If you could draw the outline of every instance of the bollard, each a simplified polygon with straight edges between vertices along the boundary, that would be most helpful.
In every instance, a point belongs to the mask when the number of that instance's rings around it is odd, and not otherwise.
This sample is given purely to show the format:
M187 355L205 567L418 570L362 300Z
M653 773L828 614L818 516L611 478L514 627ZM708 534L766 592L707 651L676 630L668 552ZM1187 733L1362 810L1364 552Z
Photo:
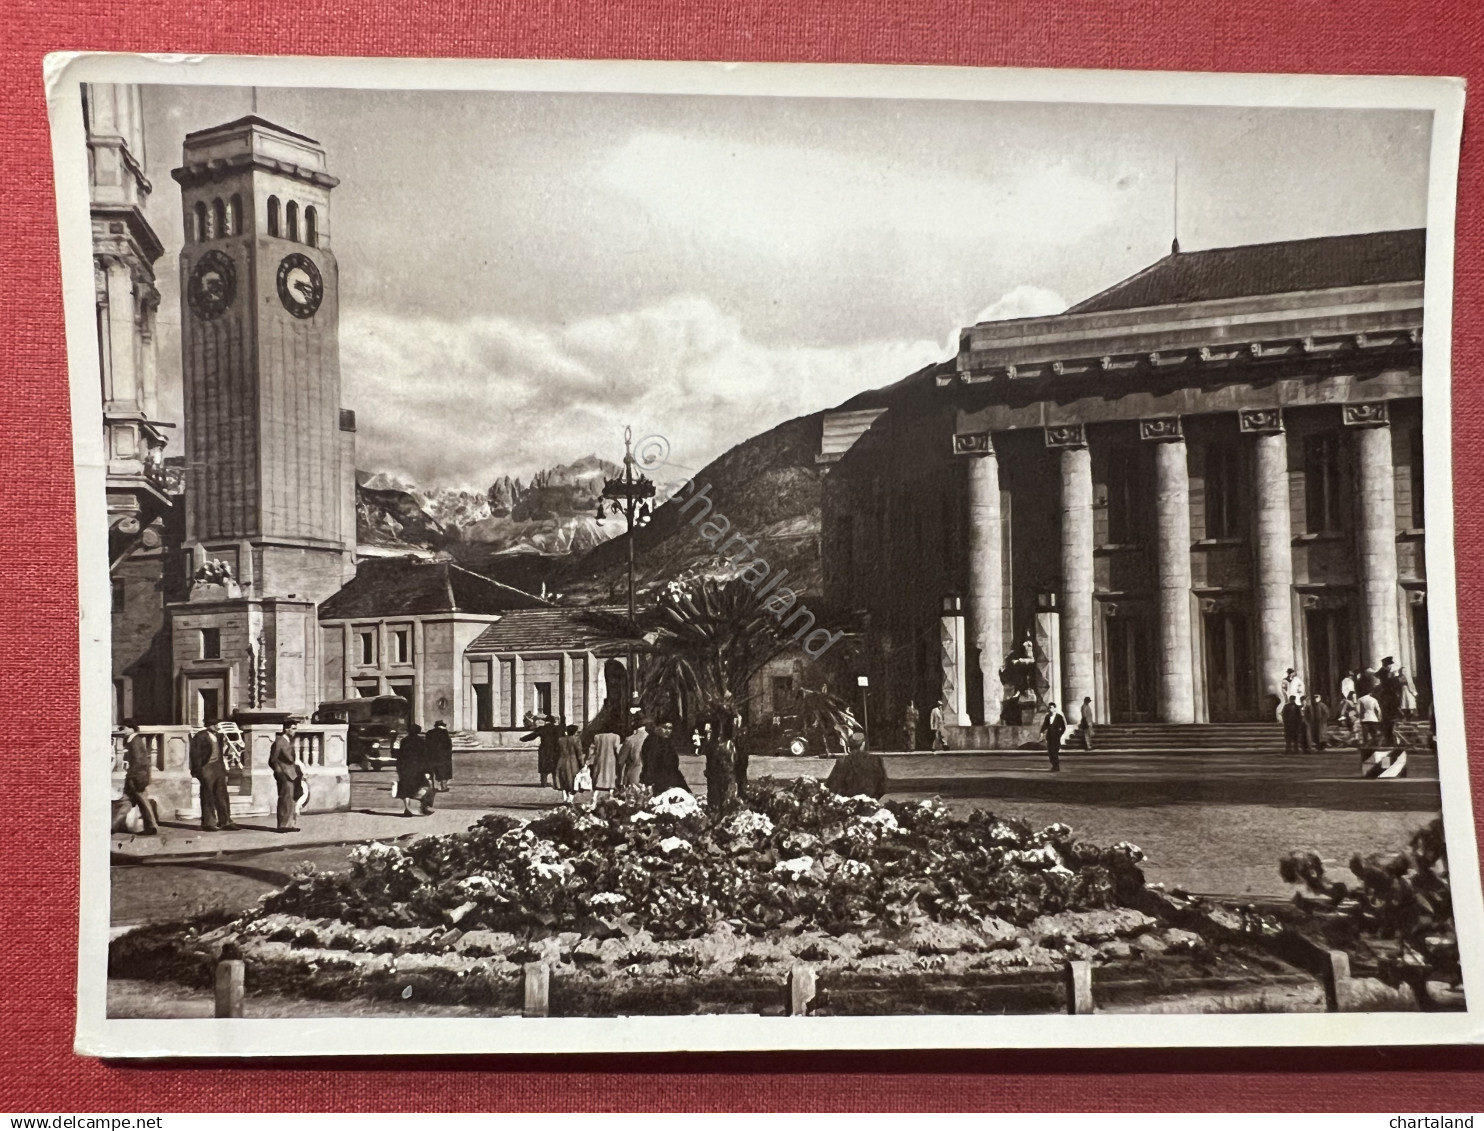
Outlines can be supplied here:
M523 1017L548 1017L549 1010L550 967L543 962L531 962L524 965L524 996Z
M245 974L245 962L240 959L226 959L218 962L215 971L215 1018L239 1018L243 1017Z
M1330 950L1325 952L1326 960L1322 969L1322 978L1327 1012L1345 1012L1351 1010L1353 999L1353 980L1350 974L1349 956L1345 951Z
M802 1016L807 1014L816 993L816 980L814 967L806 965L796 965L789 971L788 983L787 1016Z
M1090 1014L1095 1011L1092 990L1092 967L1088 961L1068 960L1064 969L1066 993L1066 1007L1068 1015L1081 1015Z

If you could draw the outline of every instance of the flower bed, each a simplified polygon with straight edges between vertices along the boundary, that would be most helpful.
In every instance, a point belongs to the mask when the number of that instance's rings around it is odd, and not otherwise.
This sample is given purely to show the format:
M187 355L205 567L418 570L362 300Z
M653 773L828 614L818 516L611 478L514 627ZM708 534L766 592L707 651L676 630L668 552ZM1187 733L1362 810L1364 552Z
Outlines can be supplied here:
M1064 824L1038 830L979 811L957 819L933 802L880 803L867 797L841 798L811 779L758 783L747 804L714 820L683 790L650 797L642 792L604 800L594 812L568 805L523 824L502 816L486 816L466 833L419 838L404 847L375 843L354 847L350 873L310 873L265 898L261 907L229 921L204 919L144 928L115 940L111 974L206 984L223 945L234 944L248 961L254 986L317 997L398 996L485 1005L494 1013L516 1010L522 964L540 960L553 965L553 1008L580 1013L738 1009L757 1012L791 966L806 961L843 987L852 979L935 977L986 986L1050 974L1071 957L1132 966L1209 957L1203 937L1134 908L1144 893L1140 849L1124 843L1107 849L1078 841Z

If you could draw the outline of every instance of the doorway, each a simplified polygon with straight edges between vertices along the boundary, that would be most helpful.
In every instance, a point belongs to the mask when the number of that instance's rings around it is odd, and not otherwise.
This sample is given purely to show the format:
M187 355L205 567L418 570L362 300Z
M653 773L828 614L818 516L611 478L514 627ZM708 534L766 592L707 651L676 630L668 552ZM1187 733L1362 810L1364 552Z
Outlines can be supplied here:
M1310 694L1318 693L1330 702L1338 702L1340 681L1355 663L1352 642L1352 615L1347 607L1314 607L1304 609L1305 637L1307 657L1306 687Z
M1143 616L1115 615L1108 609L1104 618L1105 654L1110 722L1146 722L1154 719L1155 680L1158 674L1152 656L1150 622Z
M189 677L187 691L187 723L195 728L202 728L222 718L225 699L225 677L218 675L206 677Z
M1244 612L1232 610L1207 612L1204 616L1205 671L1208 717L1211 722L1233 722L1253 717L1251 656L1248 618Z

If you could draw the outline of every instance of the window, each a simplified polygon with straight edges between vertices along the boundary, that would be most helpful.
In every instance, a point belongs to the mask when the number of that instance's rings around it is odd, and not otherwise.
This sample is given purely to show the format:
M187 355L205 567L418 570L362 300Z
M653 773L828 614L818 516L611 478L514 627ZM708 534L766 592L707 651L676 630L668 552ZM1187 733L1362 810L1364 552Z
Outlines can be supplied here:
M207 205L199 200L193 207L193 225L192 238L194 242L204 242L207 238Z
M1306 531L1312 534L1341 532L1345 525L1343 519L1340 437L1335 431L1304 437L1304 465L1306 520Z
M356 632L358 663L362 666L374 666L376 662L376 635L374 629L363 629Z
M1134 446L1113 447L1108 452L1107 475L1107 491L1108 543L1114 545L1136 545L1144 540L1144 514L1142 449Z
M212 211L212 218L213 222L212 233L212 238L220 238L230 234L227 222L226 206L220 197L213 200Z
M539 715L552 715L552 684L548 682L535 682L533 686L536 702L536 710Z
M304 242L310 246L318 246L318 228L317 211L314 206L307 206L304 212Z
M391 640L392 662L398 664L409 664L412 660L412 633L410 628L399 628L392 631Z
M1226 444L1210 444L1205 450L1204 485L1205 517L1205 537L1215 539L1229 539L1242 537L1241 478L1238 462L1239 456L1235 446Z
M267 232L270 237L277 237L280 233L280 202L276 196L269 196L267 203Z
M240 194L234 194L230 199L228 211L228 228L226 234L233 235L242 235L242 200Z
M357 695L363 698L375 698L379 693L379 686L377 680L356 680L353 685Z
M388 680L388 691L390 695L397 696L405 700L410 704L413 700L413 681L409 680Z
M200 629L200 658L205 659L218 659L221 655L220 628L212 628Z
M299 220L298 207L295 202L290 201L285 207L285 215L286 239L297 242L299 238Z
M774 676L772 680L772 709L774 714L785 714L793 712L796 708L796 695L792 676Z

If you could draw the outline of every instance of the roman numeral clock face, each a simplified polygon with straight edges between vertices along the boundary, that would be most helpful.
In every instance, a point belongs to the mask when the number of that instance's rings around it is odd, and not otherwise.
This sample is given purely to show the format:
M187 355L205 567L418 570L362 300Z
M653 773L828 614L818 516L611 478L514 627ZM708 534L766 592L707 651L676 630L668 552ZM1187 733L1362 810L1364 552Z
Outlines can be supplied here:
M319 308L323 297L323 281L319 270L312 260L301 253L291 253L282 260L277 271L277 289L280 300L286 309L297 318L304 319L312 317Z

